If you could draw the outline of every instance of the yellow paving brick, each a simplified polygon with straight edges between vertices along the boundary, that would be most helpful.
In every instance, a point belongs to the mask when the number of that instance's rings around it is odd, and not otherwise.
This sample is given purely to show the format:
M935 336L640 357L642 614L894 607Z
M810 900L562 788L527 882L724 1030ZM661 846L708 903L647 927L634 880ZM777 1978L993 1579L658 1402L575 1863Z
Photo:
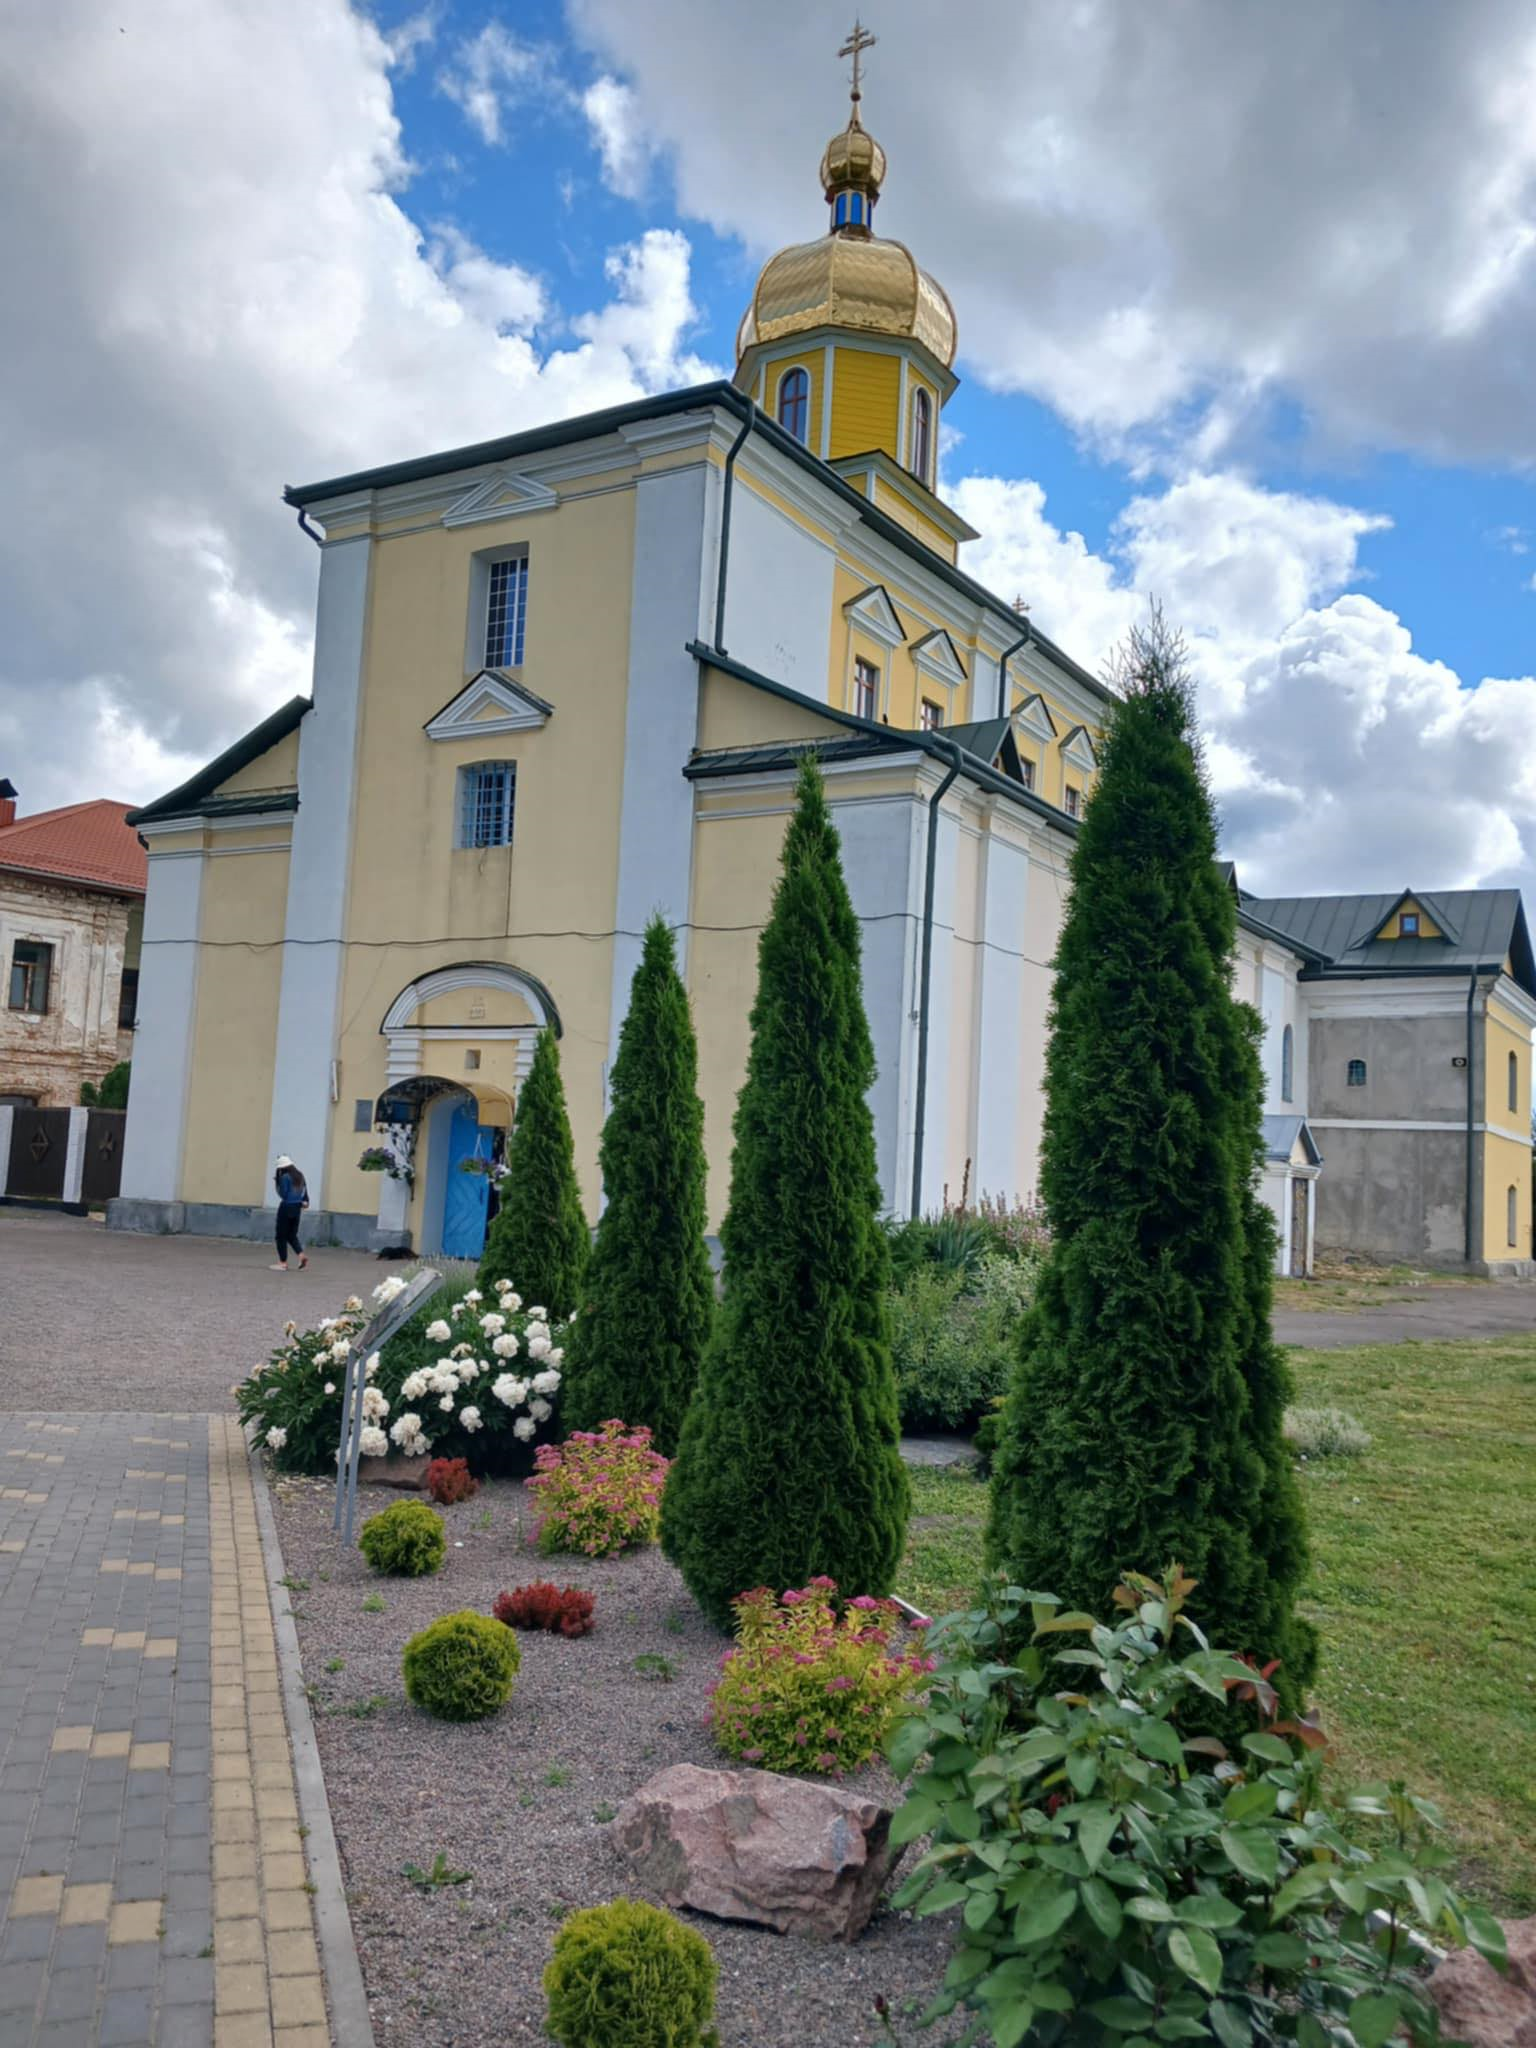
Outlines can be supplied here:
M320 1973L320 1962L315 1938L308 1928L270 1933L267 1944L267 1964L272 1977L308 1975L318 1977Z
M273 2020L278 2025L325 2024L326 2013L322 1980L317 1974L274 1978L271 1984L271 2007Z
M128 1566L129 1575L139 1577L153 1576L155 1568L152 1561L140 1561L132 1563Z
M182 1567L167 1567L155 1566L154 1575L157 1581L180 1581L183 1575Z
M108 1939L110 1946L157 1941L162 1937L163 1901L115 1902L111 1908Z
M125 1651L143 1651L146 1646L146 1632L142 1630L119 1631L114 1634L112 1646L114 1650Z
M212 1774L216 1792L221 1781L246 1781L249 1775L244 1745L235 1748L217 1751L212 1760Z
M215 2016L214 2048L273 2048L273 2036L267 2012Z
M100 1570L105 1573L125 1573L128 1568L128 1560L120 1558L104 1559L99 1566Z
M217 1880L237 1880L254 1876L256 1868L256 1850L253 1842L214 1842L212 1857L213 1876Z
M171 1761L171 1747L169 1741L134 1743L129 1752L129 1771L137 1771L169 1769Z
M261 1822L288 1820L296 1824L298 1820L297 1802L292 1791L285 1786L274 1784L263 1784L258 1778L255 1796L256 1811Z
M84 1631L81 1639L83 1647L111 1647L115 1632L109 1628L89 1628Z
M259 1825L259 1838L263 1856L269 1860L278 1854L302 1854L303 1837L299 1834L298 1822L284 1818L276 1820L262 1820Z
M57 1915L60 1910L64 1888L62 1875L26 1876L18 1880L11 1894L8 1906L8 1916L15 1918L44 1914Z
M215 1919L213 1937L214 1956L218 1964L263 1963L267 1955L261 1921L253 1916L234 1919Z
M128 1756L131 1748L131 1735L129 1731L115 1731L94 1735L90 1747L91 1755L96 1758L122 1758Z
M332 2048L331 2039L326 2027L322 2025L306 2025L294 2027L279 2027L274 2034L275 2048Z
M221 1964L215 1949L215 1991L216 2013L221 2016L227 2013L256 2012L265 2015L269 2010L266 1972L263 1965L255 1963Z
M212 1839L216 1849L240 1847L248 1862L254 1857L256 1829L252 1814L236 1810L215 1811L212 1827Z
M22 1553L25 1547L24 1541L17 1539L0 1541L0 1553Z
M214 1754L236 1752L243 1758L246 1754L246 1738L243 1719L222 1719L216 1714L213 1720L213 1748Z
M98 1924L108 1922L111 1904L111 1886L107 1883L89 1883L65 1886L60 1917L61 1925Z
M263 1861L263 1879L268 1889L275 1890L301 1886L306 1882L307 1873L302 1852L265 1857Z
M254 1875L243 1875L238 1877L215 1877L214 1890L214 1911L216 1920L241 1918L259 1915L261 1905L260 1887Z
M156 1637L150 1639L144 1646L145 1658L154 1659L174 1658L177 1650L177 1637Z
M308 1931L312 1926L310 1895L302 1889L268 1889L263 1900L263 1916L269 1932L303 1929Z
M56 1753L88 1751L91 1747L93 1731L90 1727L77 1725L56 1729L50 1748Z

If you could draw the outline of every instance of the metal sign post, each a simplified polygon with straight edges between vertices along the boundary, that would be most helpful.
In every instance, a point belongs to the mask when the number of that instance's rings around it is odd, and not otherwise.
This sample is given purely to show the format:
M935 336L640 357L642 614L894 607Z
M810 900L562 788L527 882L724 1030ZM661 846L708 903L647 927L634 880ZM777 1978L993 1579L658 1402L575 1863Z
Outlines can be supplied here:
M441 1273L425 1268L374 1318L352 1344L347 1361L338 1462L338 1474L333 1528L343 1531L346 1543L352 1541L361 1439L364 1423L363 1405L367 1376L367 1361L389 1341L443 1284Z

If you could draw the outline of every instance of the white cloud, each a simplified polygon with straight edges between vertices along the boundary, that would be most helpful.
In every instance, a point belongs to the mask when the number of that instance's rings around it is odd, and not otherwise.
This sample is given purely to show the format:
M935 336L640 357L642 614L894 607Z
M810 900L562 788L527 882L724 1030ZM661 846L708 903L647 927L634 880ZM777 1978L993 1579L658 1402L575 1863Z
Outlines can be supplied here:
M436 7L427 7L404 19L383 34L392 67L403 75L409 75L415 68L418 51L432 46L436 38L438 19Z
M1171 424L1208 467L1246 446L1274 398L1298 398L1323 432L1469 460L1536 463L1536 16L1527 0L1466 0L1404 12L1400 0L1295 0L1283 7L1200 0L1151 9L1105 0L1021 12L1015 0L970 0L962 34L939 31L924 0L885 0L867 70L863 116L891 153L879 223L935 271L957 302L965 363L1000 389L1032 391L1095 436L1143 442ZM645 129L674 155L682 206L762 251L813 232L823 217L814 172L823 143L847 112L824 6L805 0L735 14L724 38L715 0L569 0L586 43L631 83Z
M1358 543L1385 523L1380 517L1319 498L1265 491L1240 475L1199 474L1131 502L1117 522L1109 556L1050 523L1041 487L1030 481L967 477L954 490L956 505L985 535L966 549L965 567L1003 593L1023 588L1035 622L1091 667L1102 669L1110 649L1154 596L1188 637L1228 850L1246 885L1262 892L1516 883L1531 887L1536 872L1536 677L1485 680L1469 689L1449 667L1416 653L1407 626L1359 588Z
M0 438L15 515L0 527L0 770L15 779L29 810L93 794L150 799L306 683L317 559L280 499L282 486L537 424L710 373L687 348L692 313L685 237L655 232L612 259L612 300L565 316L531 273L494 260L449 228L425 239L396 196L408 174L389 88L390 49L370 24L338 0L163 0L104 35L94 0L58 0L13 16L0 51L0 129L8 161L27 163L27 203L0 211L0 272L6 279L7 376L0 383Z
M582 107L602 159L604 183L618 196L633 200L643 197L649 173L650 147L639 117L635 95L629 86L607 74L595 80L582 97Z
M508 140L507 116L555 87L550 52L546 45L524 41L493 19L482 26L476 35L459 41L452 60L438 72L437 88L460 107L485 144L498 147Z

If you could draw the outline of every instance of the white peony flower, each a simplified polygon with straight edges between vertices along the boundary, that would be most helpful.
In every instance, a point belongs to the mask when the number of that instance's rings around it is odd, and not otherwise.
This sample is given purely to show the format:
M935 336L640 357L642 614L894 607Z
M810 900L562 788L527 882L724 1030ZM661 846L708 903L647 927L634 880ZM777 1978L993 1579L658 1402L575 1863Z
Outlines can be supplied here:
M467 1342L461 1342L455 1346L450 1354L451 1359L458 1359L472 1355L473 1347Z
M527 1395L527 1383L517 1379L510 1373L503 1373L493 1382L492 1393L495 1398L510 1408L520 1406Z
M330 1355L338 1363L344 1363L350 1355L351 1345L349 1338L343 1337L332 1346Z
M456 1390L458 1383L458 1375L453 1363L442 1361L426 1375L427 1383L432 1391L439 1394L448 1393Z
M542 1306L534 1306L529 1311L530 1317L537 1321L547 1320L548 1310Z
M518 1337L510 1332L495 1337L491 1347L494 1354L500 1358L509 1358L517 1355L520 1347Z
M462 1297L463 1303L472 1306L477 1305L483 1297L479 1288L472 1288Z
M324 1385L323 1391L326 1396L333 1396L336 1392L336 1387L335 1383L331 1381L327 1381Z
M367 1457L382 1457L387 1455L389 1446L388 1438L381 1428L371 1425L363 1427L359 1438L360 1454Z
M406 1290L407 1282L397 1275L390 1275L373 1289L373 1299L382 1306L389 1304Z
M561 1383L561 1374L556 1370L550 1369L537 1374L531 1381L533 1392L542 1396L551 1394L558 1390Z
M452 1335L450 1326L445 1320L438 1318L428 1325L425 1334L427 1341L435 1343L447 1343Z
M518 1419L513 1426L513 1434L522 1441L529 1441L535 1434L537 1425L527 1416Z
M455 1405L452 1394L444 1394L438 1404L440 1411L452 1413Z
M460 1385L468 1385L482 1372L489 1369L485 1361L469 1358L459 1362L456 1370Z
M365 1386L362 1407L365 1420L376 1423L389 1414L389 1401L377 1387Z
M466 1431L473 1432L479 1430L482 1426L482 1420L478 1407L471 1405L463 1408L460 1412L460 1420Z
M563 1365L564 1355L564 1348L552 1347L547 1355L548 1363L552 1366L557 1368Z
M547 1334L537 1336L530 1335L527 1348L530 1358L543 1361L549 1357L553 1348Z
M547 1400L536 1398L529 1403L529 1414L537 1422L542 1422L548 1419L552 1411L551 1405Z
M363 1308L363 1302L359 1296L353 1295L346 1298L345 1309L354 1314L360 1313Z
M488 1335L495 1336L504 1331L506 1326L506 1320L504 1316L493 1311L480 1318L481 1329Z
M523 1305L521 1296L509 1288L501 1297L500 1305L503 1310L510 1314L519 1312Z
M511 1292L512 1284L510 1280L504 1277L494 1282L495 1292L499 1295L504 1295Z
M379 1370L380 1360L380 1354L376 1351L370 1355L366 1362L365 1369L365 1378L369 1380L373 1379Z
M287 1441L287 1430L281 1427L272 1427L266 1433L265 1440L267 1447L275 1451L283 1448Z
M414 1371L402 1382L401 1391L402 1397L409 1401L417 1400L427 1391L430 1384L430 1375L424 1370L419 1369Z
M408 1440L420 1435L422 1426L420 1416L408 1410L396 1420L389 1432L392 1439L403 1448Z

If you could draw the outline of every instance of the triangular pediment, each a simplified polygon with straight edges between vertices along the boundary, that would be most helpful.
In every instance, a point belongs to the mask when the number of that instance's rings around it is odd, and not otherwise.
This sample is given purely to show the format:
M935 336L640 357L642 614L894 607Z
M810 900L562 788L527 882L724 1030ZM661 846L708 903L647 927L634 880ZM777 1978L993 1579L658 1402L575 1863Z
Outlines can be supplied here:
M433 740L446 740L541 728L554 708L503 670L485 669L475 676L466 687L428 722L424 729Z
M934 630L912 645L912 657L920 671L951 686L958 686L966 682L966 671L954 643L946 630L940 628Z
M1070 729L1062 742L1062 751L1065 758L1083 770L1090 772L1097 770L1097 757L1090 734L1085 726L1077 725Z
M443 514L441 523L449 528L556 508L558 501L555 492L532 478L514 472L500 471L478 483Z
M1353 950L1379 939L1398 939L1402 937L1401 921L1404 914L1416 915L1419 921L1417 938L1457 942L1459 932L1435 897L1408 889L1402 892L1390 905L1384 916L1353 942Z
M1047 745L1053 743L1057 737L1057 726L1043 697L1036 692L1025 699L1012 714L1015 728Z
M845 614L851 624L887 646L895 646L904 642L906 637L893 603L883 586L877 584L868 587L843 606Z

